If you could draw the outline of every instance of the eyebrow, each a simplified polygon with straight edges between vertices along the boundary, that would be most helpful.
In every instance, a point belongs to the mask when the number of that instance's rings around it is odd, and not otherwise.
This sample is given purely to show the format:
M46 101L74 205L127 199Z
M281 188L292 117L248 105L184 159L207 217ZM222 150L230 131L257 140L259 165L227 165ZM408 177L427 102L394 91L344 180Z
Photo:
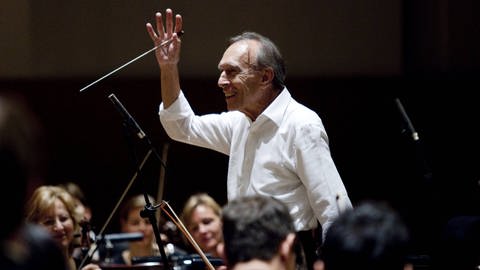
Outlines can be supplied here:
M235 64L231 62L224 62L226 63L222 63L217 66L218 69L221 70L227 68L225 67L234 68L239 68L239 65Z

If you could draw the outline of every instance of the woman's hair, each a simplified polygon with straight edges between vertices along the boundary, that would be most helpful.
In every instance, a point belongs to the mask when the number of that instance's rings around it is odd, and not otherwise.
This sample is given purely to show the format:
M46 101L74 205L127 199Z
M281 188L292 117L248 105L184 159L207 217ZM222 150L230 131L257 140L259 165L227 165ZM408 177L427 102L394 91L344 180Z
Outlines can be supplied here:
M119 211L119 214L120 222L124 222L128 220L128 216L130 212L131 211L138 208L144 207L146 204L144 194L138 194L131 197L126 201L123 203ZM155 205L155 201L154 199L151 195L147 195L150 203Z
M53 186L45 185L37 188L33 193L30 199L27 203L26 216L26 220L33 223L39 223L42 218L48 214L48 213L54 206L56 199L59 199L65 206L68 212L74 223L75 230L78 225L78 221L75 216L75 200L70 193L69 193L64 189L58 186Z
M215 214L216 215L220 217L221 217L221 211L222 211L221 207L212 197L205 193L198 193L189 197L184 206L181 216L182 221L184 222L188 229L189 225L190 227L192 213L193 213L196 208L200 205L203 205L208 207L212 209Z
M85 194L79 185L73 182L66 182L59 185L61 187L68 191L69 193L77 199L85 206L89 206Z
M75 200L73 196L68 192L64 189L58 186L53 186L45 185L37 188L33 193L30 199L27 203L26 212L26 221L34 223L39 224L43 217L47 216L51 210L55 207L55 201L58 199L64 204L69 215L72 220L73 224L73 232L77 232L80 229L78 217L75 213ZM72 252L76 241L71 241L69 248L69 252Z

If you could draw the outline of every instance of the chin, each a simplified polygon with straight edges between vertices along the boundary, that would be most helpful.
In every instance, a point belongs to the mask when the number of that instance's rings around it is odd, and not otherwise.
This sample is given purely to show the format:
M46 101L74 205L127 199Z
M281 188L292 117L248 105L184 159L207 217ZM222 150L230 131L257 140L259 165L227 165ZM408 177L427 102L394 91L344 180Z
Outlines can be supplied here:
M63 248L69 248L70 244L71 243L67 240L64 240L60 242L60 244L62 247Z
M238 106L235 106L234 103L230 102L227 100L226 102L226 106L228 111L238 110Z

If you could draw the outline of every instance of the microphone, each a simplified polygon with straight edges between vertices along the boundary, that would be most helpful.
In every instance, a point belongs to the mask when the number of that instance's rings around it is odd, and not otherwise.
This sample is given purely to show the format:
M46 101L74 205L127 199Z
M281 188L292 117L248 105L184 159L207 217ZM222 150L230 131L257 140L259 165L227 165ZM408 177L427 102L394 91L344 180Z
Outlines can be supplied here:
M113 93L109 95L109 98L122 116L127 125L140 139L144 139L146 136L142 129L140 127L134 119L128 112L122 104L116 97Z
M415 130L412 123L405 110L402 104L398 98L396 98L395 101L399 110L401 114L403 119L407 125L408 129L409 130L414 141L418 141L419 140L419 136L417 132Z

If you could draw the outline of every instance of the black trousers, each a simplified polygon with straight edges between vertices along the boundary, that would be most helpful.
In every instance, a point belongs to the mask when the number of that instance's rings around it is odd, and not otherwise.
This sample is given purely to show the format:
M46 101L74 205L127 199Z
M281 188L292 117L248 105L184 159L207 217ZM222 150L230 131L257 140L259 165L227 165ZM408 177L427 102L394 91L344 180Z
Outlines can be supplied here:
M321 246L322 240L322 231L320 226L316 229L310 230L297 232L297 234L304 252L307 266L307 269L312 270L314 262L319 258L318 253Z

